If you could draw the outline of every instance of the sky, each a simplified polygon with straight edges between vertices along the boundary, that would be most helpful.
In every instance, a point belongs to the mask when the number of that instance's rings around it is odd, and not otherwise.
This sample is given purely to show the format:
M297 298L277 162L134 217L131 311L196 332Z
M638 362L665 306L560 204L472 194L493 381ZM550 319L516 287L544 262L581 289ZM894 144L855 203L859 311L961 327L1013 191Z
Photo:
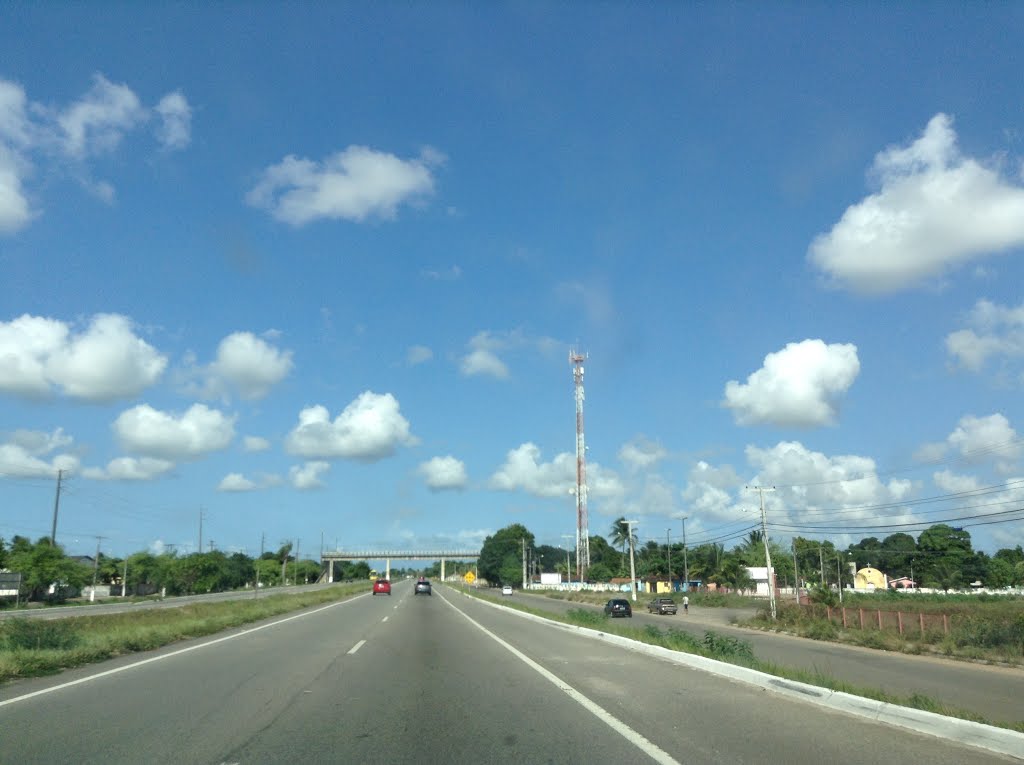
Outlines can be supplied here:
M195 551L202 518L204 547L253 554L297 540L304 557L326 549L477 549L488 533L522 522L541 544L574 545L576 417L570 350L584 354L588 529L606 535L618 516L636 520L639 540L737 543L758 521L762 485L770 536L786 545L793 534L845 544L946 521L968 529L978 550L1024 545L1024 130L1024 83L1018 67L1024 8L1015 4L509 3L279 3L166 4L41 2L0 7L0 537L49 535L60 470L58 542L71 552Z

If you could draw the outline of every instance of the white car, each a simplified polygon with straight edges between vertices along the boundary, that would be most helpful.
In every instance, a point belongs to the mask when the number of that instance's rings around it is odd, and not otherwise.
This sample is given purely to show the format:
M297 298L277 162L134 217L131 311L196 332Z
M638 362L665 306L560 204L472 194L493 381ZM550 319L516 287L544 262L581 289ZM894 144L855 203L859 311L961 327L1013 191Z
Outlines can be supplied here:
M504 585L502 588L502 596L511 596L513 593L513 588L509 585Z

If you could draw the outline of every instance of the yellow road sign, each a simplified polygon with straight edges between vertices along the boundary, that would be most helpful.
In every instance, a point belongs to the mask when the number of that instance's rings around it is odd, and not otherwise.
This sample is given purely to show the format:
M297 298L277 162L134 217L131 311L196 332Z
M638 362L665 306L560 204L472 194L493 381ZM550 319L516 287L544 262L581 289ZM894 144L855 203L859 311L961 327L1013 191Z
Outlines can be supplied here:
M464 575L464 579L467 584L472 584L476 578L475 574L471 570Z

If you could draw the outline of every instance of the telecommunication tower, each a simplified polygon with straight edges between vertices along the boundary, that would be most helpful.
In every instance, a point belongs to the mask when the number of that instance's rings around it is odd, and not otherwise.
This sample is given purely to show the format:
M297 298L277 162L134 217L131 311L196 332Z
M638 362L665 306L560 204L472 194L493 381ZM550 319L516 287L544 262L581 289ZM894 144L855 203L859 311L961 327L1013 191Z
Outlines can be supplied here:
M590 564L586 472L583 405L585 397L583 383L584 370L583 363L587 357L570 349L569 361L572 366L575 388L576 418L576 485L575 489L577 522L576 539L576 568L578 581L583 582Z

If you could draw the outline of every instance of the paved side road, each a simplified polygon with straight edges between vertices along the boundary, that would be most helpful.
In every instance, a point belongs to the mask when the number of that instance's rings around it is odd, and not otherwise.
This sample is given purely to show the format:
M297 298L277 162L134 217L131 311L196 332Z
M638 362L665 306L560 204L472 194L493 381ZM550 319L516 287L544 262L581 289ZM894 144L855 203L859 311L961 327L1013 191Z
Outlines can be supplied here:
M724 623L725 614L718 609L702 609L691 605L689 614L670 616L651 615L646 612L646 600L638 599L632 622L681 629L700 637L708 630L737 637L750 643L757 658L783 666L824 673L857 687L881 690L900 697L922 694L949 706L971 711L989 721L1024 722L1024 669L996 667L929 656L916 656L844 645L734 627ZM528 598L529 607L564 615L569 609L583 607L600 612L600 607L568 602L539 595L523 594L517 591L516 598Z

